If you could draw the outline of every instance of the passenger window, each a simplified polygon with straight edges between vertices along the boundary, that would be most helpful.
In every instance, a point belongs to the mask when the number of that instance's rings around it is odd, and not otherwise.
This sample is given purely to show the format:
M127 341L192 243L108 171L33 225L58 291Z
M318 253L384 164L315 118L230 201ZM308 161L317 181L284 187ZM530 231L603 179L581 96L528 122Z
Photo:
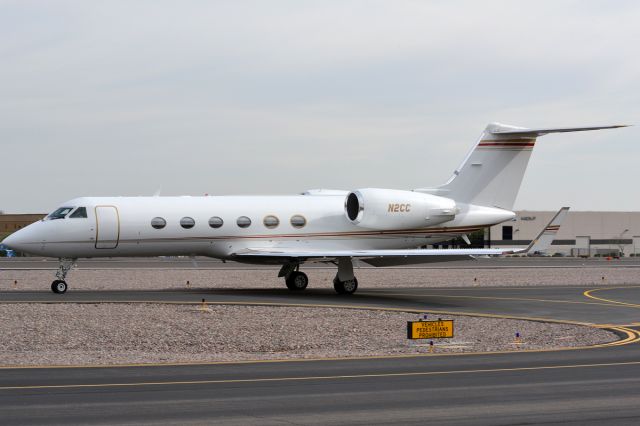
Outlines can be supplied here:
M62 219L66 217L66 215L70 213L73 209L73 207L61 207L52 213L47 216L47 219L53 220L58 219Z
M166 220L161 217L156 217L151 220L151 226L155 229L161 229L165 227L166 225Z
M220 228L223 224L224 223L222 219L222 218L216 216L209 218L209 226L212 228Z
M266 228L272 229L276 228L279 224L279 220L276 216L272 215L269 215L264 218L263 223Z
M190 229L194 227L195 225L195 221L193 218L189 217L183 217L180 221L180 225L185 229Z
M238 227L243 228L248 228L251 224L251 219L245 216L242 216L237 219L237 223Z
M306 224L306 219L304 216L300 215L295 215L293 216L292 216L290 221L291 225L295 228L301 228L305 226Z
M79 207L68 217L73 218L87 218L87 212L85 207Z

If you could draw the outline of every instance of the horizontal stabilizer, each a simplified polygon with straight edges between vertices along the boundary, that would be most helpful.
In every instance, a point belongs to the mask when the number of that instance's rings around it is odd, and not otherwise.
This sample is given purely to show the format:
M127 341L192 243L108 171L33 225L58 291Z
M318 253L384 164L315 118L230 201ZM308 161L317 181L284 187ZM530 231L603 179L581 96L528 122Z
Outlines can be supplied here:
M545 135L551 133L562 133L571 132L588 131L606 129L612 129L616 128L629 127L628 125L610 125L608 126L575 127L567 128L541 128L535 129L521 128L511 129L506 127L497 129L490 132L495 135L523 136L524 137L528 136L535 137Z

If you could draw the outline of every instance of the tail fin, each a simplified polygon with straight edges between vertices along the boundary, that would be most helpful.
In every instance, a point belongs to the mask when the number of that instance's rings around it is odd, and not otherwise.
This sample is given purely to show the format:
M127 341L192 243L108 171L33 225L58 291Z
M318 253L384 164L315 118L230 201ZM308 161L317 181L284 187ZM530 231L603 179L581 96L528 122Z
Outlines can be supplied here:
M537 253L544 252L548 249L555 238L559 230L561 225L568 213L570 207L562 207L556 214L549 223L530 244L525 251L532 254Z
M532 151L536 141L537 137L550 133L572 132L627 127L622 125L593 127L530 129L496 123L492 123L487 126L474 147L454 173L447 183L435 190L419 189L415 191L430 192L449 197L464 203L496 207L512 210Z

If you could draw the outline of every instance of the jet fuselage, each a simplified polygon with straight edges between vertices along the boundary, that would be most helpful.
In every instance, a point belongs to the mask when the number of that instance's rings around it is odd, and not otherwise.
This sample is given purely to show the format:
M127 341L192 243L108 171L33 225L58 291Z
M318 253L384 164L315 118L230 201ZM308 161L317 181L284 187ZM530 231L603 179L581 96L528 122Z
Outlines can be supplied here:
M410 229L369 229L353 224L345 214L345 195L298 195L293 196L116 197L84 197L71 200L60 206L71 208L63 218L54 219L50 216L23 229L6 239L5 243L14 249L36 255L69 258L130 256L195 255L226 259L239 251L249 248L284 248L301 250L388 249L414 248L447 240L516 217L513 212L501 209L460 204L458 213L453 220L433 226ZM82 206L86 212L86 216L74 214Z

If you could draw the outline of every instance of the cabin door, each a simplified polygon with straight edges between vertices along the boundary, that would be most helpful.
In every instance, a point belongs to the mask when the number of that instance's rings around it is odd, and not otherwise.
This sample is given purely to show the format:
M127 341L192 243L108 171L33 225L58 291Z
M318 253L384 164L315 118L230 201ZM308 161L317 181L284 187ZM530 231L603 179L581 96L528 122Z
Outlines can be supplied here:
M117 247L118 245L120 233L120 226L118 210L115 206L95 206L96 220L96 240L95 247L98 249L112 249Z

